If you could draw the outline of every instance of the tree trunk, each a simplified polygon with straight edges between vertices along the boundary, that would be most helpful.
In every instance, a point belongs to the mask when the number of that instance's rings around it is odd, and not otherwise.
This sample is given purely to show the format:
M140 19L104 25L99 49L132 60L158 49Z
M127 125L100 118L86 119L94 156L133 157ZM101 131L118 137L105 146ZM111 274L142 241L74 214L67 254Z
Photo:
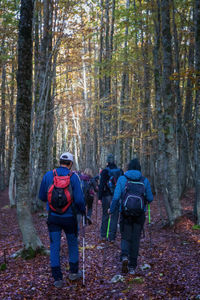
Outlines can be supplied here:
M200 224L200 4L199 0L196 0L195 3L195 61L196 83L196 89L195 110L195 119L196 123L195 134L195 189L196 195L195 208L194 210L197 217L197 222L199 226Z
M182 117L182 109L183 111L182 99L180 91L180 70L179 45L177 29L175 17L175 13L174 0L172 0L173 8L172 7L173 15L173 24L174 46L174 57L176 78L175 83L175 91L177 107L176 131L177 140L178 154L178 164L179 174L178 178L179 186L178 191L179 189L179 196L181 196L182 192L185 190L186 186L186 174L184 168L184 159L182 150L185 145L185 143L182 138L183 134Z
M37 234L33 224L30 208L29 184L29 161L30 139L31 110L32 102L32 29L33 7L33 0L22 0L21 5L19 26L18 49L18 62L17 85L17 91L16 128L17 149L16 150L16 189L17 211L18 220L22 235L25 249L32 248L34 251L43 246Z
M0 142L0 190L4 190L5 189L6 181L5 174L6 176L5 169L5 146L6 136L5 138L6 132L6 119L5 115L6 107L6 101L5 103L6 97L6 91L5 87L6 81L6 65L4 62L2 69L2 74L1 93L1 123Z
M39 80L35 84L35 91L34 108L32 112L32 123L33 121L32 130L32 154L31 158L32 160L31 167L32 165L31 176L31 197L34 210L37 210L41 206L38 197L39 188L42 177L50 165L52 168L53 150L53 121L54 117L53 108L53 99L51 96L51 90L53 78L55 73L52 69L52 7L49 0L44 0L44 9L43 13L44 17L43 36L41 43L40 54L39 59L36 55L36 57L40 62L37 69L38 73L36 80ZM56 44L54 48L54 64L56 64L56 53L58 44ZM34 52L37 54L37 47Z
M193 26L194 18L194 12L192 8L190 15L192 15L191 20L192 24L190 28L190 42L189 47L188 56L186 60L188 60L188 73L186 87L186 97L184 111L183 133L182 138L182 161L184 173L186 174L186 182L185 184L187 188L194 186L194 149L193 144L194 146L194 139L191 137L194 137L194 118L193 113L194 109L193 90L193 83L191 77L194 71L194 24Z
M91 134L90 121L89 121L91 114L91 99L88 94L88 84L87 69L86 60L87 50L85 38L83 38L83 49L82 62L83 70L82 74L83 82L83 94L84 108L85 106L84 113L84 124L83 129L82 131L85 138L85 143L84 141L85 147L85 164L87 164L83 167L90 167L91 169L92 163L92 157L91 152L92 147Z
M11 168L12 162L13 144L14 134L14 123L15 117L14 119L15 113L14 101L15 87L15 75L14 77L15 71L14 63L14 59L13 57L12 63L12 67L11 84L11 88L9 106L9 133L8 152L8 177L10 177ZM13 56L14 54L14 47L13 45L12 54Z
M143 114L142 123L142 146L140 150L141 154L141 164L143 172L146 177L150 177L150 171L149 167L150 159L150 145L148 141L148 137L150 133L150 119L151 111L150 106L151 108L151 101L150 103L151 97L151 92L150 71L149 50L150 41L148 25L149 13L147 9L146 16L146 21L145 32L143 32L143 27L142 30L142 53L143 57L144 73L144 81L143 85L144 93L144 98L141 105L142 107L142 116Z
M100 130L99 135L100 143L98 144L103 145L104 143L104 136L103 132L104 124L103 126L104 120L104 116L102 110L102 100L104 96L105 84L104 86L103 77L103 61L104 41L104 0L101 0L100 5L101 11L100 30L100 37L99 58L99 111L100 109L99 115L100 113L99 126ZM100 149L100 164L104 164L104 156L103 149Z
M175 98L173 94L173 90L172 85L170 78L173 72L172 69L172 53L171 40L170 23L169 0L162 0L161 3L162 34L163 58L163 75L162 90L163 94L164 114L164 124L163 128L165 137L166 157L167 170L166 168L167 175L167 184L166 195L165 199L166 207L170 207L171 211L171 214L168 213L169 220L171 225L174 223L175 219L181 215L181 207L179 199L178 183L177 164L178 159L177 156L176 133L176 128L174 123L175 113Z
M9 185L9 196L10 206L12 207L16 205L16 182L15 173L16 173L15 169L16 159L16 150L17 146L16 141L17 143L16 138L14 138L13 153L12 163L10 172Z
M125 155L125 143L123 138L123 134L125 129L125 123L123 119L125 112L125 105L126 105L129 98L129 84L128 63L128 40L129 22L129 18L127 15L126 22L125 34L124 49L124 56L123 71L121 80L121 84L120 105L120 111L119 132L118 148L119 156L119 162L120 160L123 164L125 160L124 153ZM128 14L129 12L130 4L130 0L126 0L126 8Z

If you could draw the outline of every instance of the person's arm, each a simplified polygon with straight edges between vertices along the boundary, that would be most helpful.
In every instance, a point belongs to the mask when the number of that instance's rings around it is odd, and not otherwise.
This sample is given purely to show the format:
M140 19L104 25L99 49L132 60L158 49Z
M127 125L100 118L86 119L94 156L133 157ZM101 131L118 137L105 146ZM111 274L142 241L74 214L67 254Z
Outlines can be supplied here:
M98 184L96 180L95 179L94 177L92 180L92 181L94 192L97 193L98 191Z
M81 186L80 181L78 176L74 173L71 177L71 182L73 194L74 202L75 206L77 209L81 214L85 214L85 202L83 192L81 188Z
M119 201L121 197L123 189L123 177L119 177L118 181L117 182L113 197L110 207L110 212L111 214L115 212L114 211L119 207Z
M51 175L50 171L44 175L40 186L39 194L38 196L41 201L46 202L48 201L47 196L50 180L52 181L53 175L53 171Z
M146 199L149 203L153 201L153 195L152 193L150 184L147 178L146 177L144 182L145 184L145 197Z
M104 169L101 174L100 178L99 191L98 190L99 194L98 196L99 200L102 200L102 197L105 187L107 184L108 178L109 180L108 170Z

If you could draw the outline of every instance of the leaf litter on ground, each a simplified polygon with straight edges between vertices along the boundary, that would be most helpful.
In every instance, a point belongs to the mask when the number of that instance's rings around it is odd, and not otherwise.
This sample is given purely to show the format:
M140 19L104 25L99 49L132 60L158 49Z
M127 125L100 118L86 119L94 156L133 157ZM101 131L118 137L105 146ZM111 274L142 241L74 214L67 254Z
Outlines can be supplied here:
M82 280L74 284L68 280L69 269L67 244L63 233L61 243L61 263L64 281L64 287L58 290L53 285L48 256L38 255L31 260L26 261L19 257L14 259L13 254L22 248L22 239L17 221L16 208L9 208L8 191L0 192L0 266L6 264L6 268L2 267L0 271L0 299L32 299L108 299L199 299L200 294L199 275L200 247L199 231L196 227L192 214L194 197L194 191L190 191L186 198L182 200L183 215L172 228L163 226L157 199L152 203L151 208L152 223L151 228L146 224L145 229L146 237L141 239L140 254L135 275L121 274L120 250L120 235L118 231L116 244L103 243L99 240L101 220L101 206L97 206L98 210L96 215L96 205L94 205L93 224L86 227L85 234L86 245L85 250L85 266L86 286L82 287ZM34 224L45 247L49 250L49 238L45 218L40 217L41 212L33 215ZM82 268L82 256L83 250L81 229L79 238L80 260L80 268ZM124 280L118 280L111 284L111 280L117 275L122 276ZM152 242L152 247L150 247L150 237L149 230L151 230ZM146 265L151 267L141 269Z

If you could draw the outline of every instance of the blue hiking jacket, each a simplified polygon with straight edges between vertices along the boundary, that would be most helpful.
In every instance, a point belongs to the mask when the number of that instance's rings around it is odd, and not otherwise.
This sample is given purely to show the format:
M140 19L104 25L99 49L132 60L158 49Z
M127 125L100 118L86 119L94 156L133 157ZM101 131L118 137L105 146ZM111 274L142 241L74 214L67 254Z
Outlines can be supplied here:
M119 204L120 200L125 189L126 181L127 183L127 178L124 176L120 176L117 182L117 184L114 193L110 208L110 212L111 214L119 207L121 212L121 204L120 202L120 207ZM152 193L150 184L147 178L144 179L145 191L145 195L146 199L149 203L153 201L153 195ZM142 175L140 171L136 170L128 170L124 175L133 180L138 180L140 179Z
M70 180L71 185L73 194L73 202L77 211L77 213L84 214L85 212L85 202L83 193L81 187L80 180L77 174L73 173ZM51 170L46 173L43 177L40 187L39 193L39 197L42 201L47 202L47 209L49 212L49 207L48 202L47 195L49 187L52 185L53 181L53 170ZM60 166L60 167L56 169L58 176L65 176L71 171L66 167L64 167ZM61 217L70 217L74 215L71 206L70 206L64 214L60 215L53 212L51 212L51 215L53 215Z

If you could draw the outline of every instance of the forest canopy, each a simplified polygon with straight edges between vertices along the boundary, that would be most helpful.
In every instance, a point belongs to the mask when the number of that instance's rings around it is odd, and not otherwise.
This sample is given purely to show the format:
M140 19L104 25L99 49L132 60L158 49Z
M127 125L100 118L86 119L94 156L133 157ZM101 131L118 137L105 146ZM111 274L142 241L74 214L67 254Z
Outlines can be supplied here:
M107 153L113 153L119 166L125 169L129 160L136 156L140 159L143 173L151 182L155 193L160 194L167 213L170 225L182 214L180 200L188 188L195 188L194 215L200 225L200 166L199 162L200 154L200 109L199 77L200 67L200 29L199 2L194 0L125 0L55 1L46 0L24 1L0 0L0 35L1 39L0 52L0 69L1 83L0 106L0 187L3 191L9 183L11 205L15 204L15 185L17 196L20 185L23 190L23 182L26 181L26 196L33 210L37 210L40 205L38 198L38 190L43 174L59 164L59 155L66 150L74 154L77 171L89 166L96 172L105 165ZM23 24L22 16L30 4L30 24Z

